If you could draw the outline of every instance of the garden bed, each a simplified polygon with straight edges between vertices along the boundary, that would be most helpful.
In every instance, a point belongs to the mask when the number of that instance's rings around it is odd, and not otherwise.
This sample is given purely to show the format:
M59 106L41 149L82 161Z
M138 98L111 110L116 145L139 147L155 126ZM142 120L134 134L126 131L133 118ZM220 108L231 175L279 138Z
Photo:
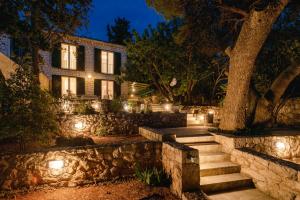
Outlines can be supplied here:
M101 199L110 200L180 200L173 195L167 187L152 187L148 186L137 180L128 180L126 181L97 185L88 185L88 186L72 188L46 189L34 191L23 194L12 195L10 199L25 200L30 200L34 199L43 200L52 200L56 199L63 200L97 200ZM4 199L9 199L8 197Z

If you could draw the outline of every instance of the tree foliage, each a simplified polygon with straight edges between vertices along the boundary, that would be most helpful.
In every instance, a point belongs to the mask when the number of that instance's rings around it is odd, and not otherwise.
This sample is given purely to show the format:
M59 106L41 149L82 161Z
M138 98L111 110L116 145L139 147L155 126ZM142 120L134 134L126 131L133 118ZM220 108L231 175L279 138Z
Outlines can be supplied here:
M36 78L38 77L39 69L39 63L43 61L39 58L39 50L48 50L51 48L52 44L59 40L66 34L72 34L80 27L86 24L87 20L87 13L91 4L91 0L16 0L0 0L0 19L1 23L0 28L0 33L6 33L17 40L21 47L25 47L31 52L33 69Z
M22 64L16 69L16 73L11 76L11 78L5 81L1 81L0 100L1 109L0 120L0 137L3 138L12 138L11 137L19 139L20 143L23 145L30 140L35 141L43 141L43 139L48 138L49 134L57 132L57 123L56 119L54 101L49 93L40 89L39 85L36 82L32 70L30 58L27 57L18 63Z
M153 84L164 97L170 101L175 102L189 103L191 100L191 95L195 87L199 82L201 80L209 76L209 72L205 64L205 59L199 55L195 56L193 49L190 49L186 46L177 44L175 40L174 35L178 29L178 25L180 22L175 20L168 23L159 23L157 28L148 27L141 36L135 32L133 41L127 43L128 64L127 65L126 79L128 80Z
M125 45L125 41L132 39L132 35L130 31L130 23L127 19L123 18L116 18L114 21L114 25L107 25L107 31L108 41L116 44Z

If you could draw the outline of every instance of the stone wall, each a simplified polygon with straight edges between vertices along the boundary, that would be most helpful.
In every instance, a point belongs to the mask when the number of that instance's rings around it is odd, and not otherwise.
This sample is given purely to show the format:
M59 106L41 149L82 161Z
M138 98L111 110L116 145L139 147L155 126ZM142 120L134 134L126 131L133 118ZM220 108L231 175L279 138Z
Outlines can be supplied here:
M300 159L300 135L276 135L254 136L230 136L232 137L221 135L215 135L216 141L222 145L222 150L225 152L230 153L236 148L240 148L245 147L253 149L253 150L283 159L287 159L296 162Z
M271 156L266 155L247 149L237 149L233 151L232 150L231 161L241 165L241 172L248 175L253 178L254 183L256 187L265 193L277 199L284 200L291 200L300 199L300 166L296 164L290 162L277 159Z
M162 144L162 163L163 167L167 174L171 176L172 183L171 187L171 191L178 196L181 197L184 192L194 191L198 189L200 185L199 168L199 159L197 150L178 143L170 142L166 142Z
M217 125L220 121L221 117L221 107L211 106L185 106L180 109L181 112L185 112L191 114L196 110L198 111L198 116L203 115L204 117L207 116L208 113L212 113L214 118L213 120Z
M73 148L59 149L33 153L21 154L0 155L0 185L2 190L9 190L23 188L27 188L40 185L59 186L74 186L101 181L107 181L123 177L133 176L136 164L138 164L142 167L161 166L161 143L150 142L139 142L128 144L119 144L101 145Z
M187 119L186 118L186 114L178 113L152 113L148 114L134 113L129 113L123 112L121 113L100 114L90 115L64 115L60 121L60 129L63 135L68 135L72 136L85 135L98 135L127 134L138 134L139 130L137 129L141 126L146 126L156 128L161 128L182 127L186 126Z
M300 98L292 98L294 99L289 99L286 103L281 109L278 114L277 118L277 122L281 125L292 126L300 126Z

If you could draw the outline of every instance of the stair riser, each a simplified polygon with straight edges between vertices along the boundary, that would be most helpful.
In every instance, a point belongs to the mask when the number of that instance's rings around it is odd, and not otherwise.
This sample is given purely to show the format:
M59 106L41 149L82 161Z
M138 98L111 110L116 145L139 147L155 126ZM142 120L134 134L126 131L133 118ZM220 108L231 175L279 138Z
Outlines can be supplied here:
M247 188L253 188L254 186L254 185L251 179L247 179L245 180L240 180L227 182L217 183L205 185L201 185L201 189L206 193L208 194L211 193L224 191L237 189L249 187ZM201 178L200 181L201 183Z
M217 144L215 145L206 145L192 146L189 147L196 149L200 152L220 152L222 150L221 145Z
M231 166L229 167L225 167L213 169L200 169L200 177L210 176L219 175L235 173L239 173L240 171L240 166Z
M176 138L176 141L179 143L189 143L204 142L210 142L214 141L214 136L200 136L196 137L186 137Z
M200 154L199 159L199 163L205 163L216 162L220 162L229 161L230 157L228 154L223 154L225 155L221 155L205 156L201 156Z

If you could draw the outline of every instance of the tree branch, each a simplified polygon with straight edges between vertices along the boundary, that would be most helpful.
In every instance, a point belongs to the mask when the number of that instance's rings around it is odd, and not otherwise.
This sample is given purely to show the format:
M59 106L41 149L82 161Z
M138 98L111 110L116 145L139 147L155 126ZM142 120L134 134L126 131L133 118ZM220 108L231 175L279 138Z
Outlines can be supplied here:
M233 7L226 5L223 4L218 6L219 8L224 10L227 11L241 15L244 17L246 17L250 14L244 10L243 10L239 8Z

